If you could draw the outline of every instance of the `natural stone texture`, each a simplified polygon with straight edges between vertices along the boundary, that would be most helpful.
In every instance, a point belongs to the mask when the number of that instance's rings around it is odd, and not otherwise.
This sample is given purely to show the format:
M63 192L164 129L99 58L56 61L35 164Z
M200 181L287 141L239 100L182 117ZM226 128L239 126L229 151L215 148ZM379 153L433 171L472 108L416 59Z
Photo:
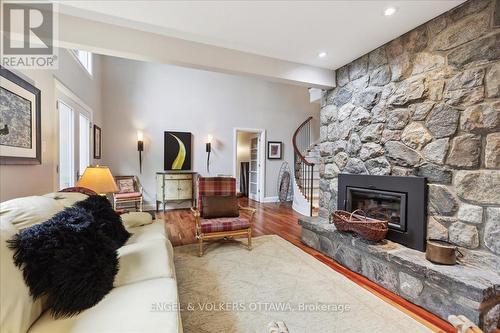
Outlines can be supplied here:
M500 97L500 63L496 63L489 68L486 74L485 80L486 88L486 96L490 98L499 97ZM499 11L500 13L500 8Z
M479 161L481 150L481 140L480 136L475 135L471 134L466 134L455 137L452 141L450 152L446 161L446 164L456 167L463 168L475 168L479 166Z
M389 175L391 172L391 166L390 164L385 157L376 157L378 158L371 159L365 162L365 166L368 171L369 175Z
M413 75L418 74L432 70L438 69L444 66L445 62L444 56L438 54L434 54L426 52L418 53L417 54L414 59L412 73Z
M436 165L431 163L424 163L416 168L416 176L426 177L428 181L438 183L451 184L452 180L452 175L451 171L441 166Z
M374 70L370 76L370 85L377 86L383 86L389 83L391 79L391 74L390 69L388 65L384 65Z
M396 272L390 268L386 263L375 261L370 261L362 260L362 274L378 284L382 285L382 286L391 290L396 290L398 286L398 277Z
M353 155L357 154L360 150L362 145L359 135L357 133L353 133L349 139L348 142L347 146L347 150L346 150L348 154Z
M379 103L379 104L373 107L371 111L372 115L372 123L385 123L387 119L387 110L383 104L381 103Z
M427 82L428 96L428 100L435 101L439 101L441 100L443 96L444 84L444 80L440 79L438 80L432 80Z
M324 142L320 144L320 155L323 156L331 156L337 154L338 152L345 151L347 144L345 141L336 141L334 142Z
M403 54L404 50L403 44L402 37L399 37L389 42L386 46L386 53L389 59L394 58L402 54Z
M457 211L458 207L458 202L453 195L445 185L429 184L429 211L432 215L436 215L451 216Z
M464 200L477 204L494 205L500 205L500 172L497 170L481 170L479 171L458 171L455 176L455 186L457 195Z
M426 126L435 138L441 138L453 135L457 129L459 118L459 111L445 104L442 104L435 106L429 115L426 122Z
M447 24L447 20L446 16L442 15L433 19L427 23L428 28L430 35L431 38L441 32L442 30L446 28Z
M368 87L369 83L369 75L367 74L363 76L362 77L355 80L351 81L351 86L355 92L356 91L362 90Z
M420 149L432 140L432 137L426 128L422 124L414 122L406 126L402 133L402 141L408 146L414 149Z
M500 130L500 102L496 102L491 104L487 103L472 106L466 109L463 113L461 117L461 127L463 130L475 133L486 133Z
M483 215L483 207L464 203L461 203L457 216L459 221L462 222L470 223L475 224L480 224L482 223Z
M456 90L481 86L483 82L485 74L484 69L480 68L478 69L474 69L466 70L455 75L450 79L447 85L447 90Z
M483 328L484 332L491 332L498 331L498 329L500 325L500 304L496 305L487 311L487 312L483 317ZM497 26L500 26L500 8L496 8L499 14L496 15Z
M379 144L371 142L362 145L361 149L359 153L359 156L361 160L365 161L368 159L374 158L383 155L385 151L384 151L383 147Z
M461 222L455 222L450 226L449 231L449 240L453 243L466 248L473 249L479 247L479 236L478 231L476 227L465 224Z
M336 177L337 177L340 172L340 170L336 164L334 163L329 163L331 164L326 164L324 170L324 178L329 179Z
M425 120L425 119L435 104L434 102L423 102L425 103L414 104L410 106L411 118L414 120Z
M400 81L408 78L411 73L412 69L412 63L410 57L407 53L405 53L394 57L389 60L389 64L391 72L391 81Z
M393 94L389 99L388 103L393 105L400 106L407 104L407 103L421 99L423 97L426 90L423 78L411 78L404 81L400 82Z
M399 142L395 141L389 141L385 143L386 154L389 160L391 160L395 165L405 166L409 167L417 165L421 160L421 156L414 150Z
M427 231L427 238L430 239L444 240L447 241L448 239L448 229L436 220L433 216L429 216L428 218Z
M361 129L362 128L366 125L370 123L371 119L371 115L370 115L369 111L361 107L356 107L352 113L350 118L352 126L357 130Z
M368 59L367 55L357 59L350 64L349 65L349 76L350 80L354 80L366 74L367 74L368 68Z
M399 272L400 289L402 293L408 296L413 298L417 298L422 292L424 287L422 282L419 279L412 276L403 272Z
M430 162L439 164L443 164L449 147L449 138L443 138L432 142L426 145L422 151L422 156L423 154L424 159Z
M328 126L320 126L320 140L321 142L325 142L328 138Z
M345 139L349 136L351 129L352 125L350 120L348 119L347 119L339 123L334 122L328 126L328 139L332 141Z
M364 130L361 133L360 138L362 142L369 142L371 141L376 142L380 142L380 141L382 137L383 125L381 124L373 124L366 126Z
M349 158L349 156L347 153L343 152L340 152L335 155L334 160L335 164L341 169L343 169L345 166Z
M410 111L407 109L394 109L396 110L389 111L388 118L386 125L387 128L393 130L402 129L407 125L410 118Z
M492 35L472 41L455 49L448 54L448 65L460 68L466 65L471 65L474 63L482 63L498 59L500 58L500 48L497 46L500 45L500 32Z
M476 0L474 1L466 1L461 5L453 9L448 13L447 17L452 21L457 21L461 19L466 16L479 12L491 4L491 0Z
M388 141L397 141L401 140L402 130L383 130L382 135L382 143L384 143Z
M488 134L486 138L485 155L485 167L493 169L500 169L500 132Z
M448 50L465 43L473 40L481 36L489 27L490 13L486 11L473 15L472 15L449 26L435 37L430 45L430 50Z
M338 114L337 117L339 121L343 121L349 117L354 109L355 109L355 105L354 105L350 103L344 105L338 110Z
M369 87L371 88L364 89L360 91L355 95L354 99L354 103L357 105L361 106L366 109L370 109L374 107L378 102L380 99L381 93L381 89L376 87Z
M347 84L349 81L348 67L346 66L343 67L336 70L336 81L337 85L341 87Z
M347 163L343 171L344 172L352 174L367 174L368 172L364 164L360 159L356 158L350 158Z
M408 176L412 175L413 169L410 169L401 167L393 166L391 169L391 175L396 176Z
M496 254L500 254L500 207L487 207L486 210L485 236L484 238L485 246Z
M369 70L372 70L377 68L383 65L387 64L388 60L387 59L385 48L386 47L382 46L369 53L368 58L369 56L369 67L368 65Z
M456 106L461 105L468 106L480 102L484 99L484 88L481 86L477 87L470 88L457 90L447 90L445 93L445 103Z
M336 106L332 105L327 105L321 109L320 116L320 120L322 125L326 125L333 121L336 121L337 115L338 110Z
M333 98L333 104L334 104L338 107L339 107L349 102L353 94L352 90L348 86L344 86L335 91L335 94Z
M419 26L402 36L404 48L409 53L416 53L421 51L426 48L428 40L427 31L426 26Z
M311 247L316 249L320 249L320 245L319 236L314 232L310 230L304 228L302 231L301 236L301 240L307 245Z

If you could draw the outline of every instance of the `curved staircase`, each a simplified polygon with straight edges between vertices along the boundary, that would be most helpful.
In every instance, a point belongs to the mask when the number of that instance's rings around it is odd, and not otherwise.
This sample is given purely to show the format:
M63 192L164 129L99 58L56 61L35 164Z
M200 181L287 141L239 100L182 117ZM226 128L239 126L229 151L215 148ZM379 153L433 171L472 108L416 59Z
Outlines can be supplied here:
M319 145L316 143L312 143L311 136L311 122L314 117L309 117L298 127L293 136L292 142L294 149L294 192L293 209L299 213L306 216L313 216L317 215L319 204L319 166L320 162Z

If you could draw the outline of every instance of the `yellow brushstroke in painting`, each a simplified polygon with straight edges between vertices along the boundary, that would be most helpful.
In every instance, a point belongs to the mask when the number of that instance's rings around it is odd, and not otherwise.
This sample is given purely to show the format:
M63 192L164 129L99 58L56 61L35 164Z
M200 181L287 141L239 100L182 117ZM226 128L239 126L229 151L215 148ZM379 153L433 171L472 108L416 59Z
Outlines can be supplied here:
M177 140L179 145L179 151L176 158L172 164L172 169L175 170L181 170L185 160L186 156L186 149L184 144L179 138L174 135L169 133L169 134Z

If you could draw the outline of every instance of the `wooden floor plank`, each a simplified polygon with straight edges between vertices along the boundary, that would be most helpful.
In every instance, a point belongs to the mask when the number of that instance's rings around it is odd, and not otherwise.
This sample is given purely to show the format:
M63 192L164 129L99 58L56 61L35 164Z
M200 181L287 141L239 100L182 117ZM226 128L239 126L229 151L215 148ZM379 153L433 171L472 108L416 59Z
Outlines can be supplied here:
M298 223L298 219L301 215L292 210L290 203L266 203L262 204L245 198L240 198L240 205L253 207L257 209L253 226L253 236L270 235L278 235L293 244L354 282L407 314L436 332L452 333L457 331L449 323L420 307L409 302L392 292L380 286L361 275L351 271L323 254L307 246L301 242L301 227ZM157 217L165 220L166 228L173 246L185 245L195 243L195 224L193 216L189 210L172 210L165 213L160 212L156 213Z

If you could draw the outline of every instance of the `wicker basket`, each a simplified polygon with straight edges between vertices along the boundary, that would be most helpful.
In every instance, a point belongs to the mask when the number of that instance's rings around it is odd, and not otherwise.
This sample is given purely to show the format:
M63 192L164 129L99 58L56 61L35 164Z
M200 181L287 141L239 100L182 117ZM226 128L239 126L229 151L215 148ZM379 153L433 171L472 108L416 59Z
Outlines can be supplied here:
M359 209L351 213L346 211L337 210L332 213L333 217L333 221L338 231L353 232L358 234L364 239L372 241L380 241L386 237L388 230L388 221L383 221L367 217L365 212ZM356 214L358 212L362 212L364 216Z

